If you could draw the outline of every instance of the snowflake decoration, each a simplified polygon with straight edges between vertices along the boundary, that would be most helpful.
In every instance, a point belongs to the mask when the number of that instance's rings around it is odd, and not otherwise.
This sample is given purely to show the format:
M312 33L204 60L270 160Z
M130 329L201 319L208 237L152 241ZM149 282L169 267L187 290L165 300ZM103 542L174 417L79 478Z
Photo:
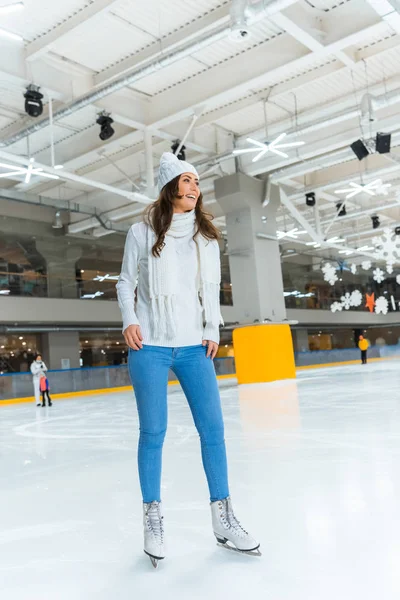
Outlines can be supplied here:
M350 269L353 275L355 275L357 272L357 265L353 263L353 265L352 263Z
M362 269L367 271L371 269L372 265L371 261L365 260L367 261L363 261L361 267L362 265Z
M379 260L383 260L387 263L394 264L398 260L400 260L400 236L396 236L389 228L385 228L381 237L374 237L372 241L375 247L375 257Z
M363 300L362 293L358 290L356 290L351 293L350 301L350 305L354 307L357 307L361 305Z
M349 310L352 305L351 302L351 294L347 292L344 296L341 297L341 302L342 306L345 310Z
M321 269L324 275L324 280L328 282L333 286L338 279L335 267L329 263L326 263Z
M399 284L400 286L400 275L397 275L396 280L397 284Z
M341 303L339 302L334 302L331 306L330 308L333 313L334 313L338 311L342 311L343 309L343 307Z
M373 279L378 283L380 283L385 280L385 275L383 271L378 266L373 272Z
M389 304L387 299L383 296L381 296L376 299L375 310L376 314L384 314L384 315L388 313Z
M346 193L346 199L349 199L361 193L366 193L371 196L380 195L378 194L388 195L388 188L391 187L391 184L384 184L381 179L377 179L367 184L361 184L354 182L350 182L348 188L343 189L334 191L338 194Z
M386 270L388 274L392 274L394 269L393 268L394 263L392 261L388 261L386 266Z
M305 144L305 142L301 141L286 143L288 142L280 143L286 136L286 133L282 133L274 141L265 143L252 139L254 138L247 138L247 142L254 147L243 149L235 149L232 154L256 153L256 155L251 162L256 162L266 154L266 153L271 152L287 159L289 155L281 151L282 148L297 147Z

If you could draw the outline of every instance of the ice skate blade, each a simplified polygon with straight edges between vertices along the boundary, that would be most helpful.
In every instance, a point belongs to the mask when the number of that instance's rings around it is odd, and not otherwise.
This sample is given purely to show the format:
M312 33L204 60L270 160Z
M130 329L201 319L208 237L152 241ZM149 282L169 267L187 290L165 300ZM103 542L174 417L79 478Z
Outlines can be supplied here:
M144 550L144 553L149 557L153 567L156 568L158 567L158 563L159 561L164 559L164 557L156 557L150 554Z
M227 542L223 542L217 541L217 546L224 548L243 555L247 555L252 556L259 557L263 556L259 549L259 546L256 548L249 550L241 550L232 545Z

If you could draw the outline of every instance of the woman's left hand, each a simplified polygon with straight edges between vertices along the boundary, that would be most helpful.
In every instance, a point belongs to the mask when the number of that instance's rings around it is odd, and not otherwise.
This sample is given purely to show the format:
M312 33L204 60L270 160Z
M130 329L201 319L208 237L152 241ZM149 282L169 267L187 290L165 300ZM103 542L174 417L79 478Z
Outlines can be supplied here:
M219 345L216 343L210 340L203 340L202 344L203 346L207 346L207 352L206 356L208 359L210 356L213 361L218 351L218 349Z

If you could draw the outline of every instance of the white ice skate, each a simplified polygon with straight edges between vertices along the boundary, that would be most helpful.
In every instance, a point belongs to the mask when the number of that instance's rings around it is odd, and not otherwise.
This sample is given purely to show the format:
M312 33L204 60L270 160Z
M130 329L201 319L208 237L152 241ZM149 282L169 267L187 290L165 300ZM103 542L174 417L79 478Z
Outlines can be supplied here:
M227 498L211 503L212 521L214 534L217 540L219 545L228 549L254 556L262 556L259 549L260 545L241 525L234 514L230 497Z
M161 502L153 501L152 503L143 503L144 546L144 551L149 557L155 569L158 565L158 561L165 558L164 543L164 530L162 510L162 506Z

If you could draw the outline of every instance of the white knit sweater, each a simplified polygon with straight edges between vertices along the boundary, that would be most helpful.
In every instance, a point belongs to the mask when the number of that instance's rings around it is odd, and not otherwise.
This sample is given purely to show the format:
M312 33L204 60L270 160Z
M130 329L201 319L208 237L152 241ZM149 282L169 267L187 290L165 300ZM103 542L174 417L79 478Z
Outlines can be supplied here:
M142 222L134 225L129 230L126 241L122 267L117 287L118 302L122 313L123 323L123 331L131 324L140 324L144 344L168 347L179 347L197 345L201 344L203 340L210 340L219 343L219 322L203 324L203 311L199 297L198 287L199 283L199 272L198 255L196 245L191 235L181 238L173 238L179 264L179 271L178 290L176 296L176 313L179 317L176 334L172 340L161 336L157 337L152 331L150 301L147 244L147 229L148 225ZM214 305L213 315L219 315L219 286L214 284L212 292L212 301ZM215 261L220 263L220 257L218 241L211 241L212 246L215 251ZM137 298L135 301L135 291L137 287Z

